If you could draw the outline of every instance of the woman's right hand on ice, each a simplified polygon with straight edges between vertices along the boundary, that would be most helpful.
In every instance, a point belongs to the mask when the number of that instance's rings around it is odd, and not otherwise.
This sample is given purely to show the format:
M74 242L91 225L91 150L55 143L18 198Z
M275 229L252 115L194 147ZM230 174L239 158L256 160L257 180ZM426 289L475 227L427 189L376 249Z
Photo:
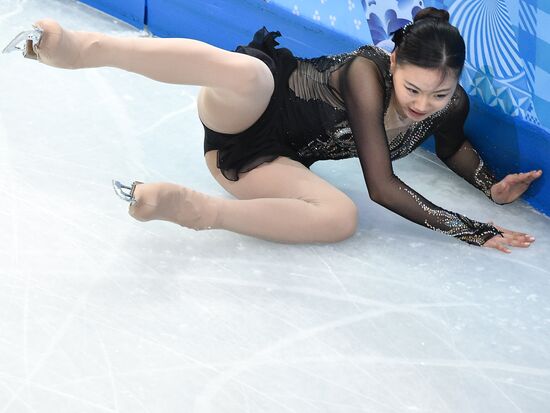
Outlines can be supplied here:
M510 246L524 248L529 247L536 239L528 234L512 231L495 225L495 228L502 232L502 236L500 235L495 236L490 239L483 244L483 247L494 248L503 252L507 253L511 253L511 250L507 247Z

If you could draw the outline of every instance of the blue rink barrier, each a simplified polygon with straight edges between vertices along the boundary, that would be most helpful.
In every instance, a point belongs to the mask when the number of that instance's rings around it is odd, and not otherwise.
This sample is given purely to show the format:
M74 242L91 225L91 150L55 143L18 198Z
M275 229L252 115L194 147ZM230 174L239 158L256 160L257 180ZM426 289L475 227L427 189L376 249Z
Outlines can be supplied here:
M536 209L550 216L550 132L524 121L510 116L505 116L498 110L485 104L475 97L470 97L470 112L466 122L465 131L469 139L499 180L508 174L543 169L543 176L534 182L522 198ZM432 137L422 146L431 151L434 152L434 141Z
M186 37L198 39L228 50L234 50L238 44L248 44L256 30L264 26L269 30L282 32L282 37L278 39L282 47L288 47L298 56L306 57L350 51L365 43L371 43L370 35L363 34L359 37L333 28L326 24L322 24L310 17L298 16L287 7L282 6L284 0L80 0L140 28L146 25L153 34L162 37ZM471 110L465 128L470 140L499 179L510 173L523 172L535 169L543 169L543 176L533 184L523 197L530 205L550 216L550 130L506 114L486 104L479 97L471 97ZM433 152L433 138L423 145Z
M103 11L138 28L142 29L146 23L146 6L147 0L78 0L81 2Z
M272 31L280 31L284 36L279 39L282 45L289 48L301 56L313 56L323 53L334 53L361 45L360 40L343 34L337 34L332 31L322 27L312 21L300 20L288 10L279 6L275 3L262 0L149 0L147 11L147 24L150 31L159 37L187 37L199 39L228 50L234 50L237 45L250 43L254 33L263 26Z

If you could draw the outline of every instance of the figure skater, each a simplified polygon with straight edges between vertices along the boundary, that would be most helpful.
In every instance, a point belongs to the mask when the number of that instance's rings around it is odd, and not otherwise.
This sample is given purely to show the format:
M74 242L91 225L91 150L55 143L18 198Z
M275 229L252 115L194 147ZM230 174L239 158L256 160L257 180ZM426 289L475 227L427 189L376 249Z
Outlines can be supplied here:
M218 183L237 199L213 197L174 183L133 183L130 187L113 180L116 192L130 203L129 214L139 221L164 220L197 230L222 229L274 241L291 243L338 242L353 235L357 225L357 208L348 196L309 170L309 166L319 160L359 157L369 196L375 202L416 223L474 245L492 248L509 253L509 247L529 247L534 240L532 236L473 220L435 205L409 187L394 174L391 162L410 153L431 135L435 136L437 156L452 170L498 204L514 202L542 174L541 170L508 175L498 183L464 134L463 128L469 109L468 96L458 82L465 61L465 43L458 30L450 24L448 11L432 8L420 10L411 23L393 33L395 48L391 55L376 47L365 45L352 52L309 59L295 57L288 48L277 48L279 33L260 29L247 46L238 46L233 53L193 39L119 38L97 33L65 30L55 21L47 19L36 22L32 31L20 34L4 51L22 48L25 56L54 67L72 69L110 66L137 73L161 82L202 86L197 101L198 113L205 130L204 150L207 166Z

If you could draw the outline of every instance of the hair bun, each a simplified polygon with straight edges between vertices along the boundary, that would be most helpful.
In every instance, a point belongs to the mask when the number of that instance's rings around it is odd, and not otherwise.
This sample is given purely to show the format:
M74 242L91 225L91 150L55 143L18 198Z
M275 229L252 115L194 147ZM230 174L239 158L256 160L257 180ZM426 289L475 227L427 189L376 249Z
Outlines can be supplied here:
M415 24L418 21L425 19L430 19L441 20L448 23L450 16L447 11L443 9L439 9L432 7L428 7L423 9L422 9L415 15L414 20Z

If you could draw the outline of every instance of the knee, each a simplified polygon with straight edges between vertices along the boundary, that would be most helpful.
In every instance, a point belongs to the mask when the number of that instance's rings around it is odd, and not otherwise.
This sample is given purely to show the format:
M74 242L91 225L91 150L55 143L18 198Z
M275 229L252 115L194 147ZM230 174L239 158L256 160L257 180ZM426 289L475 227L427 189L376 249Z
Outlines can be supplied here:
M347 199L343 202L339 202L331 207L324 219L325 234L327 242L337 242L342 241L354 235L357 229L358 223L358 213L356 205L349 199Z
M337 241L342 241L354 235L357 229L358 223L358 213L356 205L350 200L348 204L343 208L339 211L338 228L335 232L337 237Z
M250 60L244 63L241 72L241 77L238 79L240 92L242 94L251 94L257 96L259 92L263 95L271 96L274 90L274 78L269 68L265 63L258 59L250 57Z

